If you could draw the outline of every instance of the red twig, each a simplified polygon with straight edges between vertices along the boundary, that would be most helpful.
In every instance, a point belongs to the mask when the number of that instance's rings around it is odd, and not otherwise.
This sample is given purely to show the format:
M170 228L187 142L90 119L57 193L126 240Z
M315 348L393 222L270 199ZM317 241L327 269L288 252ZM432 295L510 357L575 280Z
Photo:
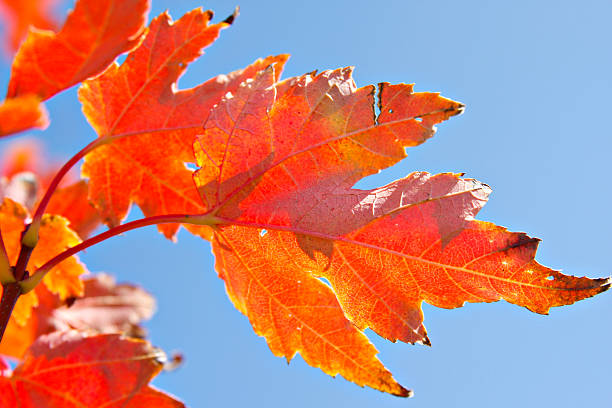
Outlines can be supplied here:
M199 225L215 225L220 223L218 219L212 214L193 215L187 214L169 214L149 217L126 223L110 229L86 240L77 245L66 250L52 258L39 268L27 279L20 283L25 293L31 290L40 282L47 272L62 261L79 252L112 237L128 231L152 225L167 223L179 223Z
M2 295L0 303L0 340L1 340L5 331L12 313L14 307L19 297L22 293L22 289L18 282L11 282L2 285L3 289Z
M33 216L33 222L41 219L52 196L63 178L70 170L77 163L87 154L99 146L100 146L109 142L105 138L98 138L90 143L72 157L61 167L52 180L47 189L42 199L41 199Z
M109 138L98 138L87 145L67 161L59 170L55 175L48 187L43 197L40 201L33 216L30 224L26 226L21 239L22 246L14 270L14 275L18 281L25 277L28 262L31 254L37 243L41 220L47 206L53 194L61 181L74 165L78 163L85 155L97 147L109 142Z

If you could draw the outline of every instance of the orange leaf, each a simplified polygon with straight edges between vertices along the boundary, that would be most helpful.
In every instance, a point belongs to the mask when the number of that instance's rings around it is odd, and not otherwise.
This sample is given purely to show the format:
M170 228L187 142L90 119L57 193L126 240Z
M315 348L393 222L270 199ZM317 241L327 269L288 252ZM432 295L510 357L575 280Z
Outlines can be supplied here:
M95 407L153 407L172 408L185 407L183 404L170 396L152 388L147 384L160 372L165 357L162 351L152 348L146 341L124 338L117 334L89 335L74 331L58 332L40 338L30 348L23 361L15 370L10 377L0 377L0 407L38 408Z
M36 128L45 129L48 125L48 121L47 112L37 96L33 95L28 95L15 98L11 98L4 101L0 106L0 138L32 128Z
M40 29L54 29L56 25L50 14L51 9L57 1L55 0L0 0L0 15L6 23L6 40L8 48L12 51L16 51L21 43L31 25Z
M296 268L283 247L271 248L261 244L259 231L235 227L216 233L220 242L213 245L220 277L225 281L228 293L235 306L248 317L256 333L265 337L272 352L278 356L285 356L289 362L298 351L307 363L333 376L337 374L361 386L366 385L399 396L410 396L411 392L397 383L376 357L377 351L369 341L345 316L332 290L303 268ZM279 262L268 262L272 257Z
M38 244L32 253L29 263L29 271L34 270L67 248L77 244L81 241L76 234L68 228L68 220L60 216L45 214L42 218ZM83 284L79 277L87 271L74 255L54 267L43 279L45 286L53 293L58 294L61 299L78 296L83 293ZM0 209L0 228L9 258L12 265L16 262L20 248L21 236L28 213L21 205L5 197ZM20 297L14 309L13 316L19 325L25 325L31 313L32 307L38 305L37 294L33 291Z
M28 347L39 337L38 328L40 326L37 319L37 311L41 306L40 303L27 320L25 326L18 324L13 316L9 319L4 336L0 345L0 354L20 359L24 354Z
M132 202L137 203L146 216L173 213L201 213L204 209L193 186L192 173L184 164L194 162L192 143L212 107L225 93L234 91L241 83L272 63L282 66L288 56L271 57L257 61L245 69L214 78L192 89L176 90L176 83L188 64L202 54L202 50L217 38L220 30L228 26L226 22L208 25L213 13L196 8L173 24L165 12L151 22L148 34L141 46L132 52L121 66L114 64L103 75L85 82L78 92L85 115L100 137L111 137L117 139L87 155L82 171L90 181L90 197L101 213L105 222L111 226L119 224L126 216ZM169 239L175 235L178 226L166 224L158 227ZM207 235L209 231L190 227L194 231Z
M35 339L42 335L57 331L73 329L103 333L120 332L130 337L144 338L144 329L139 326L140 322L151 317L155 308L155 299L141 288L126 284L117 285L111 276L104 274L99 274L91 278L84 279L84 294L68 306L56 295L51 293L42 285L37 286L35 290L39 303L28 320L26 326L20 326L12 317L0 345L0 354L21 358L26 350Z
M14 60L8 89L7 98L12 98L23 95L33 94L44 100L59 92L103 71L119 54L129 51L141 41L149 5L147 0L79 0L60 31L56 33L49 31L31 29L26 39L20 48Z
M610 280L569 277L539 265L534 259L538 240L474 219L490 194L489 186L451 174L415 173L380 188L367 191L350 188L357 180L390 166L405 157L404 147L418 145L434 134L434 125L462 111L462 105L431 93L414 93L411 85L383 85L356 88L348 68L276 82L272 66L253 81L247 81L234 94L226 96L211 112L203 133L193 145L199 167L194 178L206 207L220 221L213 243L219 275L223 278L232 301L249 318L257 333L265 336L273 353L289 357L300 351L307 362L333 375L339 372L349 380L389 392L390 376L383 370L364 381L356 364L347 364L346 354L330 353L331 345L323 347L316 344L336 335L343 339L334 345L343 352L363 355L355 341L345 340L353 326L342 325L340 317L325 315L339 304L346 318L362 330L370 327L386 339L429 344L420 307L423 300L440 307L453 308L468 302L489 302L502 299L545 314L550 307L569 304L609 289ZM325 278L331 286L325 297L318 294L325 288L316 278ZM375 93L381 113L374 112Z
M71 229L75 231L81 238L85 238L100 225L101 219L98 212L89 201L88 196L88 182L85 180L81 180L71 185L58 189L54 192L45 212L63 216L69 220Z

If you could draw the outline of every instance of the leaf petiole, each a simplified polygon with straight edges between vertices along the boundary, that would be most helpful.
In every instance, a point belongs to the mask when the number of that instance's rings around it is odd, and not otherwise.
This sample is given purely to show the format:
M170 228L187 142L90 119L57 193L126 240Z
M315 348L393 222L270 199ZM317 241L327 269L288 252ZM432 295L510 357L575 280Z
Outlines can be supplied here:
M98 138L87 145L73 156L58 170L48 187L43 197L39 203L34 213L31 225L40 224L40 221L51 198L56 189L63 178L73 166L79 162L87 154L96 148L109 142L108 138Z
M92 237L73 247L69 248L52 258L39 268L29 277L19 282L22 293L26 293L34 289L37 285L51 269L64 260L77 253L112 237L131 230L153 225L169 223L216 226L214 225L225 223L210 212L205 214L169 214L149 217L133 221L117 226Z
M2 289L3 289L1 298L0 303L0 340L2 339L12 313L14 307L17 301L23 292L18 282L10 282L8 283L2 283Z

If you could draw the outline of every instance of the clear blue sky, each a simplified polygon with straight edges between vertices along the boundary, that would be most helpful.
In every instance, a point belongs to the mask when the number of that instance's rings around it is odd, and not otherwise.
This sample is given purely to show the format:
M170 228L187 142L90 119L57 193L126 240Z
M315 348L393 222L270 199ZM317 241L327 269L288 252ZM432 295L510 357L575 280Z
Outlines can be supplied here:
M463 172L492 186L494 195L478 217L542 239L537 259L544 264L569 274L603 277L611 274L612 230L609 166L612 147L609 127L612 62L612 4L608 1L432 1L329 1L288 2L247 0L198 2L185 0L153 1L152 17L167 8L174 18L199 5L215 10L217 21L224 19L238 4L242 15L180 80L180 87L194 86L212 76L243 67L258 57L279 53L292 53L284 77L354 64L358 86L382 81L415 83L418 91L436 91L468 105L465 114L439 126L439 134L422 146L410 149L408 158L391 169L360 183L360 187L381 185L415 170ZM148 325L153 343L168 351L181 350L187 362L176 372L161 374L154 384L181 397L190 407L409 407L611 407L612 294L608 293L540 316L508 303L470 304L456 310L443 310L425 305L425 321L433 347L389 343L368 332L380 351L379 356L402 384L416 391L413 400L403 400L327 376L296 358L290 365L270 353L264 340L254 334L246 318L233 308L213 268L209 245L182 231L175 246L150 229L125 234L81 255L91 271L109 271L121 279L140 283L158 298L159 312ZM46 132L29 132L42 139L55 155L66 158L96 136L81 114L74 89L57 96L47 104L53 122ZM140 215L134 208L132 218Z

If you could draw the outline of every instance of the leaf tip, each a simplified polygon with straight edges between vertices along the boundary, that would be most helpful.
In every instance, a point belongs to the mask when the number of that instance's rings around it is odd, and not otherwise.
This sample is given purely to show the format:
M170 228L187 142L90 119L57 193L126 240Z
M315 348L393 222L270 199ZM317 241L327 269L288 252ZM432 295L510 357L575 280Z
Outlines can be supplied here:
M610 288L612 284L612 276L605 278L596 279L597 282L602 284L599 287L598 293L602 293L610 289Z
M456 115L460 115L464 113L465 111L465 104L461 103L458 103L458 106L456 108Z
M237 6L232 14L226 18L223 22L229 25L233 24L233 23L239 14L240 9L239 6Z
M414 395L414 391L409 389L407 389L399 385L400 389L401 390L397 393L392 395L394 395L399 397L408 398L412 398Z
M423 339L417 342L425 346L431 347L432 345L431 341L428 336L429 335L425 334L424 335Z

